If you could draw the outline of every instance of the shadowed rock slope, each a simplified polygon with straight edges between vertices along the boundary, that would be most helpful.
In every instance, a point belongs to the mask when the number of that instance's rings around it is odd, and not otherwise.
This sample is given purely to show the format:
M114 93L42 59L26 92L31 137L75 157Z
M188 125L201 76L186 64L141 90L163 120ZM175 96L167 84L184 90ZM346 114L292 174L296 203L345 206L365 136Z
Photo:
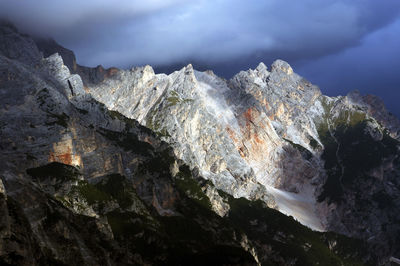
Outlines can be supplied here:
M227 84L212 74L196 72L189 66L170 77L163 75L155 81L149 67L126 71L118 70L98 81L84 84L79 75L72 74L57 53L43 59L36 45L29 36L20 34L12 25L2 24L0 28L0 148L0 265L77 265L358 265L383 263L390 255L387 244L381 253L374 250L376 244L330 232L316 232L268 206L282 209L284 199L288 208L298 204L303 211L302 199L288 197L304 192L303 186L319 192L321 204L335 204L339 224L346 218L351 222L359 221L353 215L343 216L340 207L346 194L356 195L353 181L363 177L364 170L354 170L357 175L339 175L317 159L333 157L327 145L334 138L346 143L354 142L347 133L363 125L367 144L378 139L379 158L392 158L396 161L396 140L392 129L379 137L380 128L370 133L369 126L325 116L316 122L322 128L318 136L328 136L326 141L315 137L316 145L300 143L291 134L281 135L288 130L282 121L280 132L260 104L260 100L240 81ZM289 171L286 176L296 181L287 181L269 165L288 153L293 157L288 161L302 169L315 165L323 173L320 184L299 186L302 178ZM376 199L389 208L396 208L396 200L393 206L386 204L387 196L385 182L374 184L381 193ZM349 151L336 148L334 164L341 166ZM114 96L113 89L107 82L116 82L129 99ZM338 103L322 105L332 115L340 102L337 98ZM340 180L341 190L331 189L328 180ZM389 215L385 206L381 213L391 221L396 214ZM284 62L277 62L274 67L288 71ZM370 224L367 215L365 226L374 228L382 223ZM137 109L129 103L140 98ZM110 97L107 103L97 89ZM332 130L333 122L343 126ZM355 200L350 206L356 209L359 203ZM179 119L171 123L169 115ZM377 135L372 141L369 137L373 132ZM200 89L193 83L202 81ZM311 101L315 92L305 98ZM266 71L261 64L257 71ZM285 163L282 169L291 171ZM398 227L387 227L391 232ZM270 142L275 143L269 152ZM117 102L128 109L120 108ZM360 239L365 235L355 234Z
M198 169L201 176L210 181L219 189L235 197L244 197L250 200L261 200L271 207L293 217L304 225L319 231L333 231L366 240L382 256L400 256L400 163L399 121L385 109L383 102L373 95L362 96L357 92L350 93L346 96L330 97L322 95L320 89L295 73L288 63L277 59L269 69L261 62L255 70L242 71L227 81L215 75L210 71L198 72L190 65L168 75L155 73L150 66L115 71L100 82L87 84L87 90L94 98L103 103L110 109L117 111L151 129L174 148L175 154L193 169Z

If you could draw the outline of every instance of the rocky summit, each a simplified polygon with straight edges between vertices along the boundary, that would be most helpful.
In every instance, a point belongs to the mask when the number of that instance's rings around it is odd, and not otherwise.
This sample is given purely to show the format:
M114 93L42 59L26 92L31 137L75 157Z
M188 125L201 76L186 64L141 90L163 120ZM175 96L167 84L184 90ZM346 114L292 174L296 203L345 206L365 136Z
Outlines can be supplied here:
M295 73L288 63L277 59L269 68L262 62L253 70L242 71L229 80L218 77L211 71L199 72L189 65L168 75L155 73L151 66L137 67L127 70L83 67L77 64L74 53L51 40L37 39L21 33L10 23L1 22L0 30L0 265L335 265L383 265L400 258L400 121L386 110L382 101L374 96L351 92L347 96L329 97L322 94L319 88Z

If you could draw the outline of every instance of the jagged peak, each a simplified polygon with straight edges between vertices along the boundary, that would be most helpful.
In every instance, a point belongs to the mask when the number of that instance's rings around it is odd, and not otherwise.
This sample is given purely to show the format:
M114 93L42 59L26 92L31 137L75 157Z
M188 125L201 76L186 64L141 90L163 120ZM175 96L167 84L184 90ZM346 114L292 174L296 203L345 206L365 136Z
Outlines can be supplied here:
M265 71L267 71L267 66L262 62L260 62L256 68L256 70L260 72Z
M191 74L189 75L194 75L194 70L193 65L189 63L188 65L183 68L184 70L184 72L186 75Z
M131 68L131 72L136 72L141 74L142 78L149 80L150 79L155 75L154 69L149 65L144 65L146 66L133 67ZM112 71L113 68L109 68L111 69L107 69ZM116 69L118 70L117 67Z
M188 65L184 67L180 70L178 71L179 73L184 75L189 76L192 81L196 81L195 73L195 69L194 69L192 64L189 63Z
M59 63L63 64L63 60L59 53L57 52L52 54L46 58L44 59L55 63Z
M186 74L188 74L193 73L194 75L194 69L192 64L190 62L189 64L174 72L182 72Z
M262 62L261 61L255 69L251 69L251 68L246 71L243 70L233 76L231 80L233 81L242 79L244 77L253 77L257 76L262 78L266 78L270 73L268 70L266 65Z
M149 65L145 65L143 69L143 71L142 69L144 75L153 76L155 75L154 69Z
M56 75L59 75L68 76L71 74L69 69L68 67L64 65L64 63L63 59L59 53L55 53L42 60L51 66L51 72Z
M278 71L282 71L289 75L293 73L293 70L291 66L285 61L280 59L276 59L271 66L271 71L274 72Z

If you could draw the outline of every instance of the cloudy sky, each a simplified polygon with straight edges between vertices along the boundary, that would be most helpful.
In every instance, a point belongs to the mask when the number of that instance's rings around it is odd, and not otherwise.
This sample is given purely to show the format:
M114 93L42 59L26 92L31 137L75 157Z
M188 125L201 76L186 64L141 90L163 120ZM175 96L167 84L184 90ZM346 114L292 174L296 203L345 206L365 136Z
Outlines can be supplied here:
M296 71L320 87L323 93L334 96L356 89L364 93L373 93L383 98L389 110L400 117L400 38L400 0L246 0L123 0L116 1L104 0L71 0L67 1L45 0L1 0L0 5L0 16L8 18L24 31L33 34L51 37L64 46L74 51L80 64L90 66L96 65L126 67L149 64L160 70L169 70L191 62L197 69L212 68L217 74L229 78L238 71L253 68L261 61L269 65L278 58L288 61Z

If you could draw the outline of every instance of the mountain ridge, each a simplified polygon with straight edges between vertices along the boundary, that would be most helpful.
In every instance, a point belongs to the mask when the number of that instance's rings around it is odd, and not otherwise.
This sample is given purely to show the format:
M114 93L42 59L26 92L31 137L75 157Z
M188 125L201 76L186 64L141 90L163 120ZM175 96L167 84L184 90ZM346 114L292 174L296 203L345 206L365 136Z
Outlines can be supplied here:
M196 72L190 65L165 77L162 73L159 80L150 67L131 69L139 78L130 79L128 71L107 79L102 83L88 88L94 97L108 106L164 135L163 139L173 144L178 156L193 167L203 168L202 175L210 178L218 188L234 194L251 198L267 196L264 200L271 206L279 209L317 230L334 230L354 236L366 230L368 222L358 221L347 224L344 213L348 211L348 207L334 200L341 197L340 201L348 196L342 192L341 176L337 169L342 168L342 172L353 165L343 165L339 145L331 143L339 143L335 135L340 133L335 127L344 127L345 132L365 121L362 131L367 130L372 137L366 136L365 142L370 141L371 149L380 149L375 142L380 142L385 134L395 141L381 147L394 146L389 156L395 161L398 155L398 120L387 112L374 96L358 97L353 92L347 96L329 97L323 96L318 88L294 73L292 68L286 62L278 60L271 67L270 73L263 64L254 70L239 73L228 82L213 75L209 72ZM123 89L109 92L110 88L124 87L125 82L137 81L139 91L146 91L145 82L162 82L170 77L179 81L165 82L160 89L167 94L159 97L141 94L135 99L142 99L146 108L142 111L140 100L135 101L127 95L133 91ZM390 164L372 173L365 173L364 169L357 170L357 175L374 176L385 182L372 190L369 197L377 199L381 193L392 190L390 198L397 194L390 186L383 184L393 183L384 175L398 175L397 167ZM202 135L211 136L212 141L206 141L206 146L219 145L224 150L230 150L222 162L207 164L207 151L203 152L197 145L198 141L202 142ZM223 108L224 112L216 111L215 105L229 106L225 102L233 102L235 118L229 122L226 113L229 108ZM215 128L222 133L199 133L204 130L191 123L197 119L200 126L215 120L208 130ZM358 201L354 201L353 211L359 208L376 223L375 214L368 214L369 210ZM259 195L252 194L254 190L246 186L260 183L268 189ZM204 87L211 96L200 102L198 106L193 108L193 101L201 99ZM351 157L358 157L367 151L366 163L375 151L367 149L359 154L354 153ZM186 136L191 136L196 141L188 147L178 147L188 141ZM210 112L219 117L199 119L196 113L200 107L200 116L208 117ZM191 154L206 156L195 162ZM245 173L242 158L251 170ZM329 165L332 156L338 157L335 164ZM220 174L213 179L212 167ZM184 87L170 87L164 84L177 84ZM218 143L219 134L223 134L223 143ZM381 235L382 230L377 228L374 234ZM352 152L352 149L344 149L343 153ZM224 99L216 105L215 99ZM371 202L369 206L374 209L375 202ZM185 117L180 117L183 112L189 115ZM381 132L374 136L374 131ZM264 173L269 173L264 180ZM237 184L230 190L232 184ZM217 154L225 153L220 150ZM235 160L231 157L236 154Z
M254 70L242 71L229 81L217 77L211 72L198 72L190 65L169 75L157 74L149 66L123 70L88 69L86 80L70 72L58 54L43 58L38 52L24 53L24 49L35 46L30 38L3 26L1 54L1 89L2 93L1 126L2 167L0 189L3 216L4 232L1 241L10 241L9 235L17 235L12 223L22 217L22 227L33 231L33 243L42 259L56 258L59 262L72 263L70 254L62 255L63 248L50 238L62 236L62 231L45 232L46 225L55 225L69 233L63 237L71 240L76 256L86 263L96 264L96 252L110 264L119 263L113 253L121 255L126 264L184 263L186 259L206 254L207 259L218 257L215 251L222 251L220 262L235 264L294 264L324 262L318 253L319 247L333 265L341 263L383 261L390 256L398 256L398 226L396 213L398 192L398 127L390 120L391 116L372 98L365 99L365 103L355 96L330 98L322 95L318 88L297 75L286 62L276 61L269 72L263 63ZM358 243L360 253L344 244L348 239L331 233L315 233L283 215L262 206L267 205L284 211L300 220L305 208L308 219L314 213L326 218L327 229L367 240L373 255L365 251L366 243ZM368 172L368 180L359 184L371 190L363 196L345 170L350 169L355 179L365 175L365 168L356 161L353 169L343 163L348 155L366 153L362 160L371 160L368 146L379 153ZM71 230L70 224L83 229L85 217L91 217L96 233L111 247L102 247ZM214 250L205 248L203 240L187 231L182 232L169 224L174 219L184 227L195 228L204 233L212 228L216 233L208 236L220 243ZM172 253L183 259L177 262L165 251L195 238L196 242L182 254ZM10 251L2 248L1 259L8 263L16 263L25 249ZM336 202L337 190L329 191L320 203L316 198L338 181L346 193ZM155 244L160 253L153 259L141 248L142 240ZM177 237L178 243L165 242L164 236L151 233L155 222L170 237ZM355 140L347 133L355 131L366 146L355 144L355 148L342 150L341 142L351 148ZM303 199L300 195L312 195L315 209L310 214L309 198ZM360 209L357 200L371 200L366 210ZM137 222L144 226L144 231L130 232ZM126 245L133 245L136 249L123 255ZM231 233L227 239L222 229L226 227ZM241 229L246 231L242 237L234 237ZM30 253L31 263L40 260ZM34 198L39 198L37 207L31 203ZM210 217L218 226L205 222ZM193 218L191 208L200 211ZM343 200L351 203L350 207L342 204ZM386 233L377 234L385 226ZM355 212L351 215L343 215L350 210ZM305 232L295 241L298 232ZM61 212L57 219L51 214ZM128 194L120 199L118 193ZM366 215L361 222L359 214ZM117 188L108 190L113 183ZM265 240L257 235L266 234Z

